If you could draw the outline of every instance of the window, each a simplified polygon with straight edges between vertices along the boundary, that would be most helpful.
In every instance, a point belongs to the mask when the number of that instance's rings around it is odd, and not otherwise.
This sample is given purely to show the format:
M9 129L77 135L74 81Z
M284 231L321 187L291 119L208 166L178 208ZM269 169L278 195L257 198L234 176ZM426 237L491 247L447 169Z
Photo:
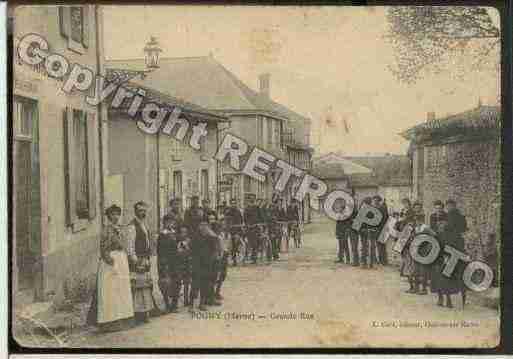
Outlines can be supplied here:
M68 108L64 111L65 145L65 172L67 223L75 231L84 229L87 222L95 217L96 213L96 202L95 193L96 191L94 175L94 125L94 114L87 113L81 110Z
M81 6L59 6L59 24L61 35L68 40L68 48L78 53L83 54L89 45L89 5L85 5Z
M262 146L264 143L264 138L263 140L264 132L264 122L265 118L263 117L257 116L256 124L257 128L257 134L256 132L257 140L256 142L258 146Z
M280 130L281 124L279 120L274 120L274 136L273 143L275 146L279 146L280 144Z
M89 214L88 191L88 180L87 151L88 147L87 140L87 134L86 117L84 112L79 110L73 110L73 128L74 144L72 161L73 160L77 169L75 179L75 198L76 204L75 208L76 212L76 216L80 219L87 219Z
M32 139L32 130L33 120L37 115L37 107L34 101L29 100L18 97L16 97L14 103L13 113L14 119L14 126L15 136L24 138L28 139Z
M248 193L252 192L252 178L248 176L244 176L244 192Z
M270 148L273 144L273 119L267 119L267 133L266 135L267 139L267 143Z
M202 169L201 172L201 196L203 199L207 199L209 196L209 174L207 169Z
M174 198L181 198L182 196L182 172L180 171L174 171L173 174L173 194Z
M174 138L172 138L171 141L172 141L171 150L171 156L173 161L181 161L183 156L183 150L181 141L179 141Z

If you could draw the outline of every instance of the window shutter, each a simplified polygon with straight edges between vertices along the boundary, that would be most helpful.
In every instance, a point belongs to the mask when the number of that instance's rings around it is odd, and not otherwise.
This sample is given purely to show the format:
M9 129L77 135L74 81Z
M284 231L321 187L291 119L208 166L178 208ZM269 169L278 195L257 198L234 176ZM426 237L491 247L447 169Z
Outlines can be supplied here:
M89 42L89 32L90 34L89 27L89 5L84 5L82 9L82 45L86 48L88 48Z
M61 35L65 38L69 38L70 34L70 27L71 23L70 16L70 8L67 6L59 6L59 26Z
M96 215L96 189L97 191L95 180L95 165L96 159L95 132L96 128L95 123L95 114L87 113L86 123L87 133L87 154L88 176L88 201L89 219L94 219Z
M72 109L68 107L64 111L63 115L64 131L64 146L65 168L65 175L66 207L66 218L68 226L72 226L77 219L75 207L75 196L74 185L75 179L74 175L75 171L75 164L73 160L74 139L73 132L73 116Z

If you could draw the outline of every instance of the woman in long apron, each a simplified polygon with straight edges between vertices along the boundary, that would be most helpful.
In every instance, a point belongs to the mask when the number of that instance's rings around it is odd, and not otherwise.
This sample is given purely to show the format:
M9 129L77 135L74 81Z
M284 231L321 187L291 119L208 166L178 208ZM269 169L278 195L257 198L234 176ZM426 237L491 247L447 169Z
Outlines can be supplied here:
M92 325L96 325L103 331L111 331L125 329L130 325L131 320L134 315L129 271L127 255L123 246L123 233L118 224L122 209L114 204L106 210L106 215L110 223L106 226L102 235L100 246L100 259L97 277L96 290L88 315L88 324Z

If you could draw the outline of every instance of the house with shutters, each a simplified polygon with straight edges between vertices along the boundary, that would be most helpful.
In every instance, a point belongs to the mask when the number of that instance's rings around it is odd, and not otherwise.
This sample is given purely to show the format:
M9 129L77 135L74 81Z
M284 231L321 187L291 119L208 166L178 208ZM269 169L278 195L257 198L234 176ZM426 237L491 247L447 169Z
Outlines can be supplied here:
M22 62L17 52L13 51L12 63L13 73L13 100L11 104L12 150L13 161L12 174L13 193L12 212L12 268L14 296L14 305L20 297L41 300L63 299L63 285L96 272L99 240L102 227L102 210L101 125L107 112L100 106L89 106L85 100L85 94L77 91L69 94L61 90L63 79L49 77L42 64L33 66ZM11 8L9 37L15 50L21 38L28 33L39 34L48 41L50 52L63 55L71 63L77 63L86 66L95 73L100 73L103 65L101 59L102 49L101 36L95 36L101 32L101 13L96 6L89 5L71 6L36 6Z
M309 142L310 120L271 99L270 94L270 74L264 74L259 77L259 92L255 91L245 84L235 75L210 55L197 57L160 57L158 69L149 73L143 78L135 78L132 83L147 87L224 115L228 117L229 123L220 129L219 144L228 132L246 140L250 146L257 146L284 160L288 160L287 145L284 134L291 133L295 138L295 142L303 145L299 152L310 153ZM212 202L229 201L231 197L238 199L241 205L245 206L245 200L249 194L256 194L257 197L269 200L273 197L272 180L279 174L278 170L268 175L268 180L264 183L259 182L232 169L225 165L220 165L215 182L220 183ZM198 187L194 187L196 177L189 176L180 165L180 158L185 158L185 150L178 145L175 152L162 153L173 166L168 175L169 192L174 193L182 193L185 200L197 188L206 188L205 181L212 178L211 172L200 177ZM108 68L128 71L145 67L145 59L120 59L108 61ZM200 195L208 195L198 191ZM210 153L211 157L216 153Z

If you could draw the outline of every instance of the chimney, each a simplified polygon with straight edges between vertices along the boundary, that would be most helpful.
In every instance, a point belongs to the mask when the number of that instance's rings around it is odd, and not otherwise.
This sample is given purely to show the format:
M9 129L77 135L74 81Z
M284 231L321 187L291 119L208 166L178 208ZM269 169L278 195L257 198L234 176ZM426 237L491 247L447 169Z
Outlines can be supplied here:
M265 73L260 75L259 76L259 88L260 94L266 97L266 98L270 98L270 75L269 73Z
M427 112L427 122L428 122L432 121L436 119L435 112Z

